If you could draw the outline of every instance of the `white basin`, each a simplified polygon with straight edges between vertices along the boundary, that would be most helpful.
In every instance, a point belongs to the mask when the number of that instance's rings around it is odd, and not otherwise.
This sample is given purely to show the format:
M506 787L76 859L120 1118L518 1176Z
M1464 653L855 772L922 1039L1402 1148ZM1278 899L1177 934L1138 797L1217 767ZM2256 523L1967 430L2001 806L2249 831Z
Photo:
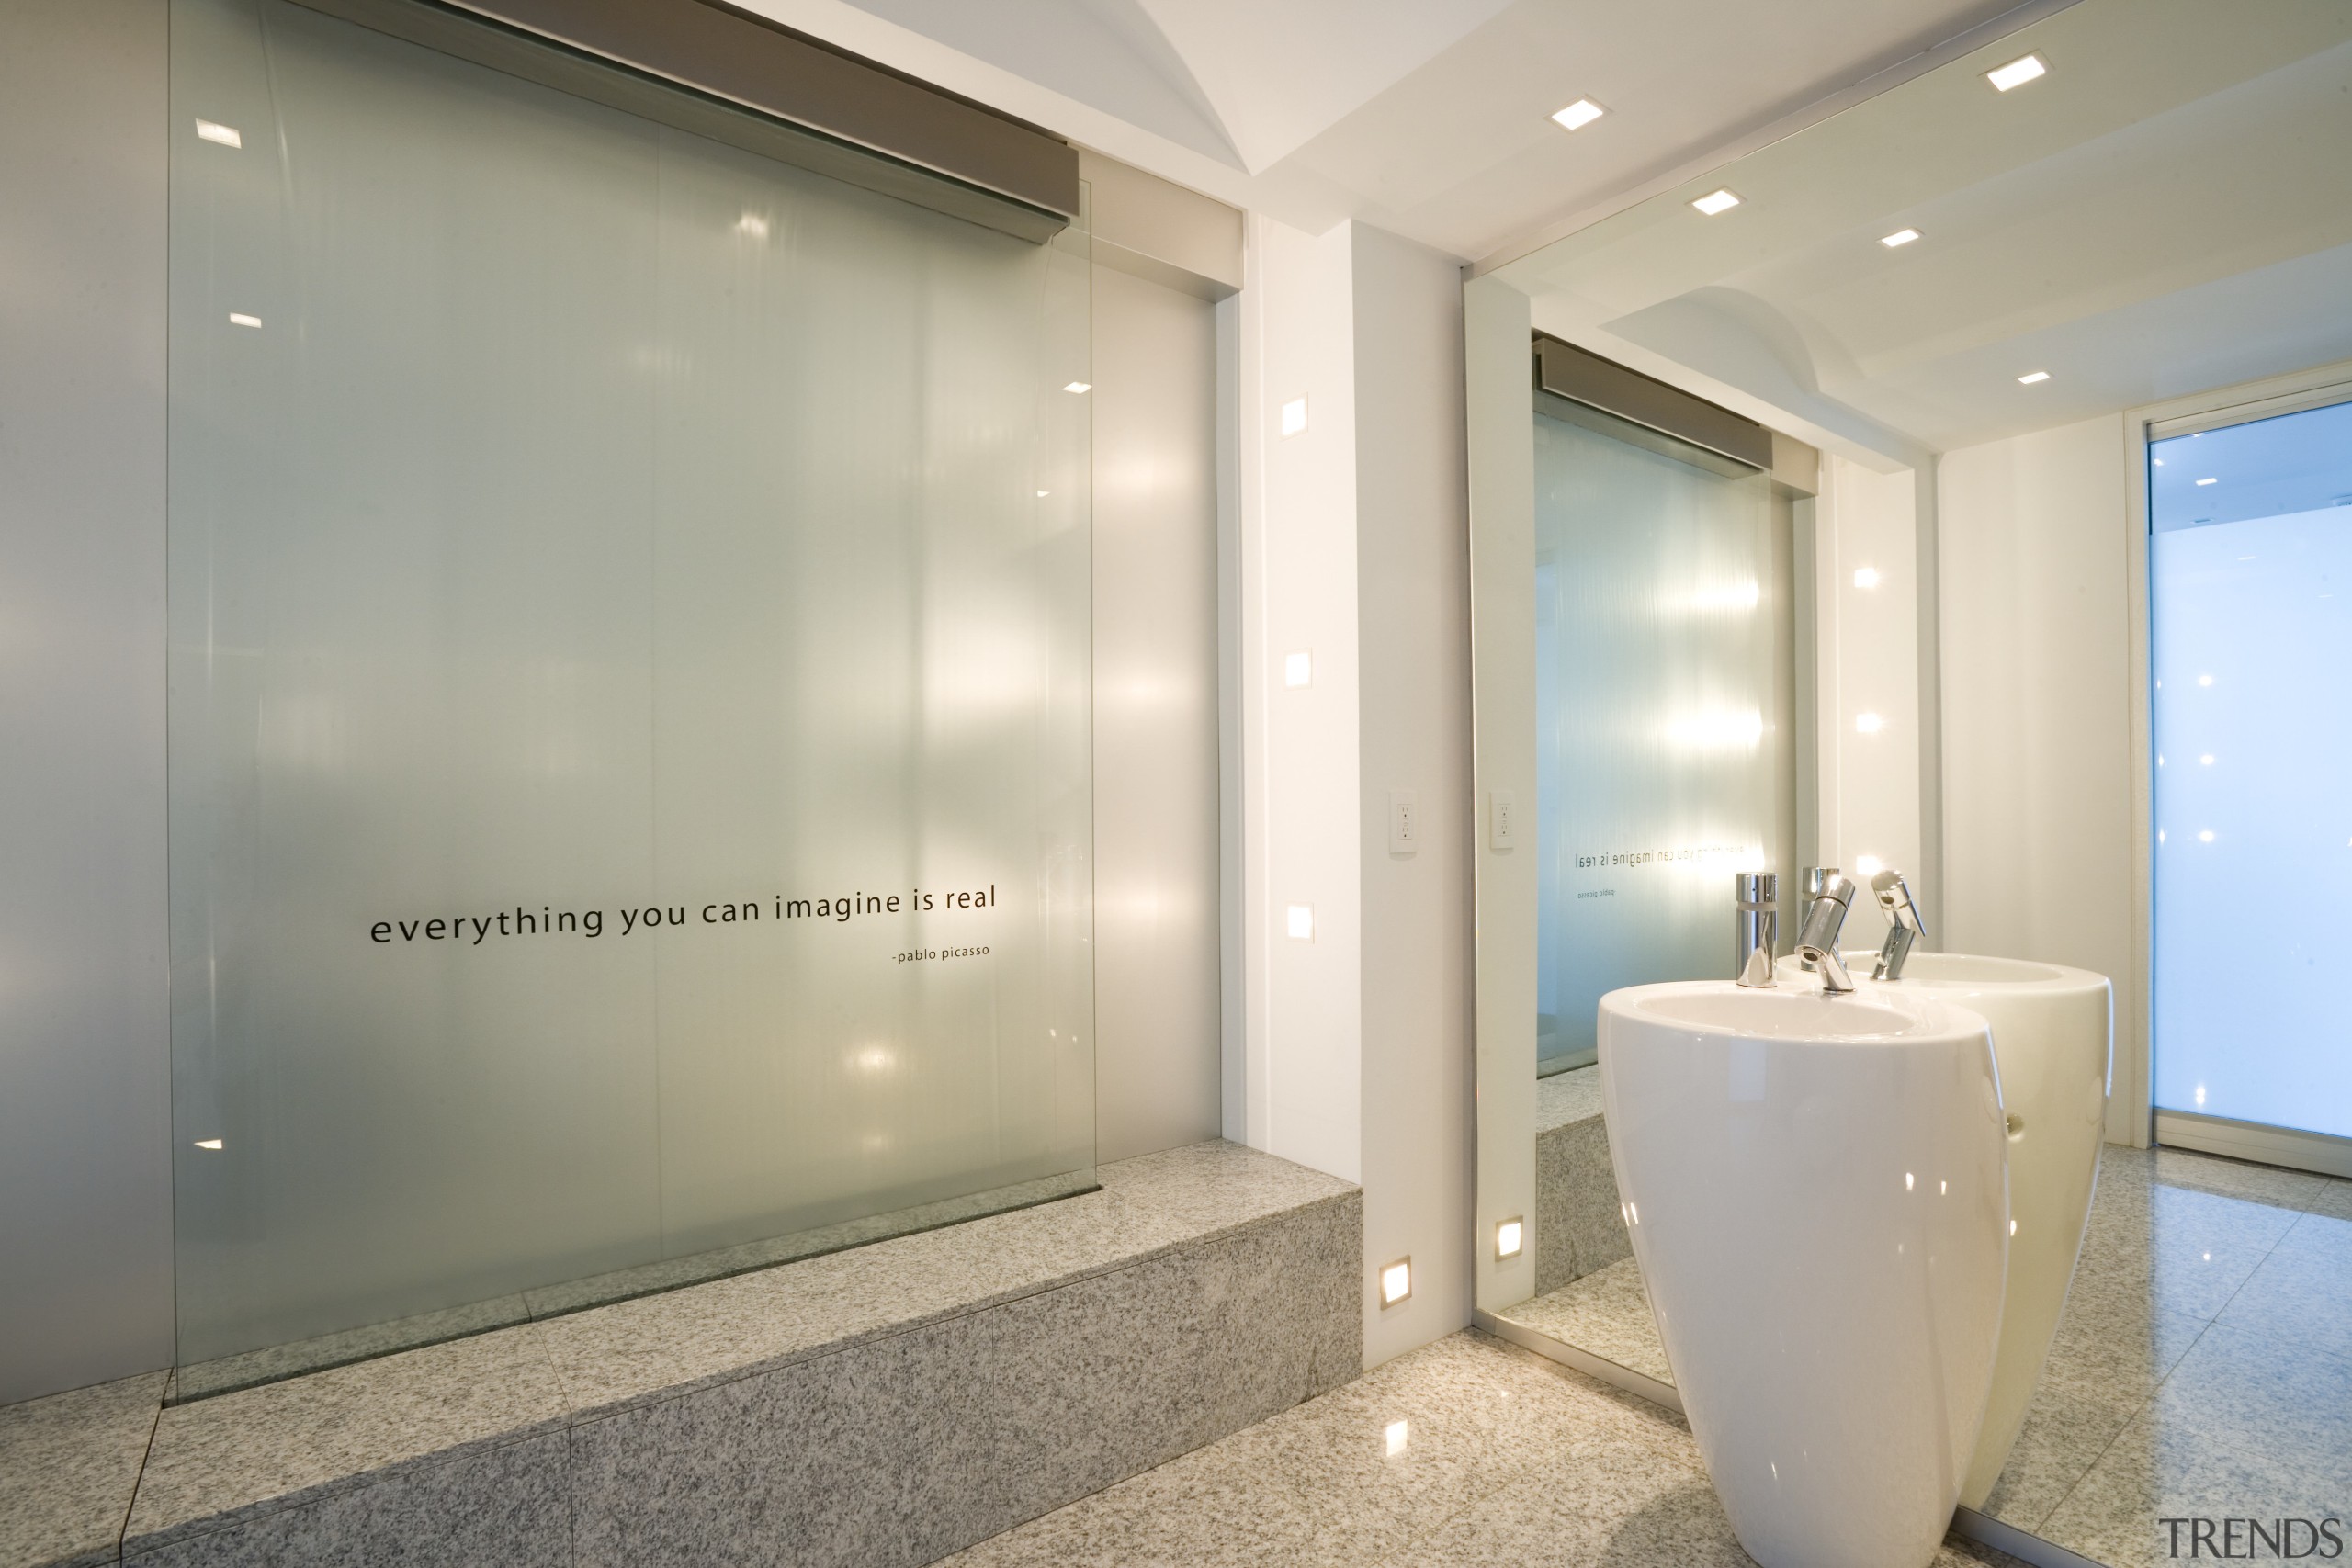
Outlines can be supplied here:
M1888 990L1950 1000L1982 1014L1991 1024L2009 1133L2010 1208L2015 1220L2002 1328L1984 1426L1963 1483L1961 1501L1981 1507L2006 1462L2025 1416L2062 1313L2086 1223L2103 1135L2111 1053L2111 987L2107 977L2084 970L2019 960L1915 951L1897 983L1864 981L1872 955L1844 954L1864 997ZM1782 984L1815 985L1792 956L1781 961Z
M1611 992L1600 1000L1600 1066L1612 1159L1636 1258L1691 1429L1740 1542L1764 1568L1916 1568L1931 1561L1944 1535L1981 1423L1998 1331L2008 1230L2004 1128L1990 1032L1983 1018L1952 1004L1884 988L1870 997L1824 998L1814 986L1745 990L1726 981L1659 984Z

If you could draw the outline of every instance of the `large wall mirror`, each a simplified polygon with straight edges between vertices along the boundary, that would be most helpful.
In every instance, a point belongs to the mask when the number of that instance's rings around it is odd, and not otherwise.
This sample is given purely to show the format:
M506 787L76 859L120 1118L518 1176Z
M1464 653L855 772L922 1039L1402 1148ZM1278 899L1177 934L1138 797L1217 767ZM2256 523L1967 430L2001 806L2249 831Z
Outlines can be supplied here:
M2301 877L2330 916L2352 913L2351 824L2312 796L2352 712L2306 670L2330 668L2343 647L2331 567L2352 529L2352 13L2338 6L2080 0L1471 279L1466 293L1476 687L1479 1323L1493 1332L1689 1415L1736 1523L1741 1487L1804 1491L1770 1443L1846 1426L1853 1474L1943 1451L1962 1530L2037 1562L2165 1561L2168 1518L2330 1519L2351 1499L2352 1069L2312 1047L2317 994L2348 967L2315 940L2275 986L2230 986L2235 930L2286 964L2276 924L2235 889ZM1926 1049L1948 1002L1982 1028L1972 1088L1944 1111L1851 1066ZM1911 1357L1935 1372L1895 1401L1939 1407L1915 1432L1852 1391L1900 1383ZM1742 987L1743 874L1778 919Z

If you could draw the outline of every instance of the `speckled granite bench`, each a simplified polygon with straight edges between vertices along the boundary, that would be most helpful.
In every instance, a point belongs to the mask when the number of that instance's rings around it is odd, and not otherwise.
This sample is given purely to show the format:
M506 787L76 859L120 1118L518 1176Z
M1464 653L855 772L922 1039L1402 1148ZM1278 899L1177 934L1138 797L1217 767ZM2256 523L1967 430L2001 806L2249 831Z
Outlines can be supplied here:
M1587 1066L1538 1080L1533 1244L1536 1295L1541 1296L1631 1256L1630 1237L1621 1213L1604 1119L1598 1066Z
M161 1372L0 1409L0 1568L136 1562L153 1568L241 1563L585 1565L922 1564L1246 1426L1354 1377L1361 1365L1361 1193L1347 1183L1227 1143L1209 1143L1102 1167L1099 1192L160 1410Z

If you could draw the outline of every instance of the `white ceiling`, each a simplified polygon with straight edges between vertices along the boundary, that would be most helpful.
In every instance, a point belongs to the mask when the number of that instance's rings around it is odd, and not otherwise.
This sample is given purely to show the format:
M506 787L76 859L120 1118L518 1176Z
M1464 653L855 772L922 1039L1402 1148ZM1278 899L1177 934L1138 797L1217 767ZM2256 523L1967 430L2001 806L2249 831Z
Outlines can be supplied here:
M1884 0L737 0L751 9L1216 197L1317 231L1352 216L1471 260L1652 182L1971 28L2019 22L2065 1ZM1591 96L1611 113L1572 136L1547 117L1577 96Z
M1539 325L1724 400L1745 394L1883 454L1946 449L2352 356L2352 7L2333 0L2085 0L1986 49L1498 269L1533 296ZM1981 72L2030 47L2049 60L2050 75L2005 96L1992 92ZM1720 182L1747 199L1721 218L1701 217L1686 202ZM1878 238L1906 226L1926 237L1894 251ZM2051 378L2028 388L2017 378L2039 369Z

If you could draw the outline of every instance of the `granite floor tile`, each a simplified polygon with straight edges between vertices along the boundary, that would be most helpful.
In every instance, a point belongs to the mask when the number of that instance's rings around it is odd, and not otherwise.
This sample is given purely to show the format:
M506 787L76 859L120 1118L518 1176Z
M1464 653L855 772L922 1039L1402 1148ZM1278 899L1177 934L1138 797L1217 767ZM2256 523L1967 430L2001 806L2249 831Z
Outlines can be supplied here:
M2160 1231L2142 1241L2107 1231L2087 1236L2077 1260L2074 1288L2091 1295L2123 1292L2155 1309L2208 1320L2216 1315L2270 1251L2270 1244L2171 1236Z
M1536 1092L1536 1126L1538 1134L1577 1122L1603 1117L1604 1104L1597 1064L1539 1078Z
M156 1371L0 1407L0 1563L9 1568L73 1568L116 1559L136 1483L155 1426L168 1372Z
M1647 1302L1636 1261L1626 1258L1555 1291L1507 1309L1502 1315L1516 1323L1670 1385L1671 1370Z
M2081 1301L2071 1295L2041 1373L2043 1384L2075 1396L2135 1406L2146 1401L2207 1326L2207 1321L2140 1301L2136 1303L2086 1292Z
M2172 1147L2157 1147L2149 1163L2151 1179L2165 1185L2241 1198L2299 1211L2319 1197L2329 1179L2314 1174L2256 1164Z
M472 1452L215 1530L174 1539L125 1557L143 1568L441 1568L460 1564L499 1564L501 1568L568 1568L571 1561L569 1477L565 1435L560 1431Z
M2335 1178L2307 1201L2306 1212L2316 1214L2352 1221L2352 1181Z
M563 1393L534 1325L522 1325L169 1408L162 1413L131 1512L125 1551L144 1550L389 1477L405 1466L447 1462L468 1451L558 1428L567 1420Z
M2244 1198L2175 1187L2159 1182L2142 1187L2115 1187L2105 1203L2095 1201L2086 1229L2086 1241L2113 1234L2160 1238L2179 1247L2217 1242L2266 1248L2275 1244L2301 1218L2299 1211Z
M2337 1482L2344 1501L2352 1502L2352 1358L2313 1346L2216 1324L2200 1337L2150 1404L2153 1418L2166 1430L2190 1433L2253 1455L2290 1458L2311 1472Z
M2269 1256L2229 1302L2215 1320L2217 1325L2260 1337L2284 1358L2317 1351L2352 1359L2352 1250L2336 1256L2324 1250L2293 1251L2283 1246Z
M1996 1520L2034 1531L2076 1485L2128 1425L2145 1401L2107 1399L2044 1382L2036 1392L2006 1462L1981 1511Z
M2269 1455L2248 1453L2162 1419L2152 1410L2135 1417L2038 1531L2045 1538L2112 1568L2148 1568L2176 1559L2164 1518L2188 1517L2258 1518L2343 1517L2343 1491Z
M2352 1267L2352 1218L2340 1219L2318 1213L2306 1213L2281 1237L2276 1250L2329 1258Z

